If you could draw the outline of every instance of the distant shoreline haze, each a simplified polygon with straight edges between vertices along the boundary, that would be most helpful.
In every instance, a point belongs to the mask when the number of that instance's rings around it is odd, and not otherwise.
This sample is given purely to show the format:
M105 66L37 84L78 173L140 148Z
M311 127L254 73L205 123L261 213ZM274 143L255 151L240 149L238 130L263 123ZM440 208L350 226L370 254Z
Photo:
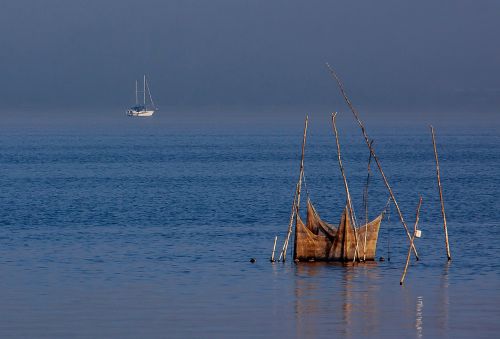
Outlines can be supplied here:
M0 56L0 117L10 119L11 115L32 112L34 120L40 115L50 119L56 111L79 120L82 114L92 118L114 114L118 116L134 102L134 82L147 73L155 103L161 108L157 115L168 115L192 123L212 113L208 121L246 123L258 112L282 121L320 110L347 110L324 65L327 61L334 67L344 82L349 95L365 119L390 124L406 121L427 121L426 116L432 114L448 124L498 124L500 111L500 44L496 43L500 34L500 2L489 0L477 2L458 0L406 2L361 0L356 2L279 0L270 2L261 0L249 1L225 0L199 1L121 0L73 2L54 0L20 0L3 3L0 13L0 41L4 52Z
M110 133L114 128L122 126L142 126L147 129L169 132L196 132L205 133L230 132L235 131L253 133L274 131L286 133L301 134L304 119L307 113L310 118L310 128L314 131L320 131L324 133L331 133L331 112L335 111L339 112L337 120L340 130L353 130L359 133L359 128L350 111L344 107L336 110L330 110L326 108L306 110L283 109L274 111L270 109L239 111L178 110L174 108L160 109L154 116L145 118L127 117L122 107L106 109L100 108L96 110L67 110L46 112L31 110L17 112L13 111L4 117L0 131L6 132L16 129L20 130L28 129L41 131L45 129L68 130L91 129L105 133ZM428 126L432 124L439 129L468 131L466 130L488 133L494 133L500 131L500 120L496 113L484 114L471 114L419 112L410 113L376 112L359 108L359 113L368 131L398 129L400 133L414 133L419 130L427 133Z

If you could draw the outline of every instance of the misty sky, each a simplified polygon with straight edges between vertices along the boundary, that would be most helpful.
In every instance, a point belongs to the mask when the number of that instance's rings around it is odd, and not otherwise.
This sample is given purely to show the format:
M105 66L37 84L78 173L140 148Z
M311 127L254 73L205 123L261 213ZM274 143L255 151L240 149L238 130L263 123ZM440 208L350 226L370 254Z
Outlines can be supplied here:
M330 62L342 77L354 102L359 106L377 112L471 112L498 117L500 106L500 1L400 1L363 1L227 0L92 0L88 1L54 0L3 0L0 12L0 92L1 114L24 109L39 109L47 110L104 108L121 112L134 101L134 80L146 72L149 76L153 96L160 107L166 110L247 111L263 109L302 110L337 106L342 103L335 86L325 69L324 62Z

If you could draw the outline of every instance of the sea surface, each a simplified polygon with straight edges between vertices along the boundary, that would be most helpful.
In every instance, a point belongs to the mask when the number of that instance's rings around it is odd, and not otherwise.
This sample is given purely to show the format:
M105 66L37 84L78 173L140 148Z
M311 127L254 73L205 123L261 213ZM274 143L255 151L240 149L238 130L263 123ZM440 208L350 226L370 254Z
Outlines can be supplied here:
M280 248L286 235L295 185L298 179L302 130L301 122L286 130L258 129L172 129L152 120L131 119L116 126L28 128L19 125L0 128L0 337L5 338L278 338L353 337L406 338L439 337L462 338L497 337L500 332L500 140L498 130L481 128L440 128L436 130L452 259L447 263L431 136L427 128L368 128L376 150L409 227L413 228L419 195L423 198L419 226L423 236L415 241L421 260L412 259L404 285L399 284L409 244L394 207L390 207L381 227L376 256L386 260L356 265L292 263L290 251L286 262L269 262L275 234ZM310 197L324 221L338 223L346 199L336 156L335 142L325 117L324 125L312 120L306 148L304 197ZM358 128L340 128L342 155L358 220L365 219L362 195L367 177L368 152ZM370 220L385 208L389 195L373 162L368 201Z

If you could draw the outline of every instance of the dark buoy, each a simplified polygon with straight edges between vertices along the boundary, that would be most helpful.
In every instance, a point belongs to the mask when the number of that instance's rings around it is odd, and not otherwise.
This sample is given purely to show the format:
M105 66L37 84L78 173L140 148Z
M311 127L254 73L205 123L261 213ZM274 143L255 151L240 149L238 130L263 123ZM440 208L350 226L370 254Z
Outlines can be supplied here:
M250 261L251 263L255 263L256 261L256 259L255 258L251 258Z
M381 262L385 261L385 258L384 257L380 257L379 260Z

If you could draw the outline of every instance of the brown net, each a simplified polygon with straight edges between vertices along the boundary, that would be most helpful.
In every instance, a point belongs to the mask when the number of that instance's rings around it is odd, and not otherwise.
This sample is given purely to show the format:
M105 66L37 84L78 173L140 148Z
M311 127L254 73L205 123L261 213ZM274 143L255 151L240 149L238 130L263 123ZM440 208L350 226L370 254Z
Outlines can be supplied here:
M307 206L307 221L305 225L299 215L297 215L295 233L294 259L300 261L351 261L354 259L356 244L356 240L347 207L343 211L338 228L335 227L321 220L312 203L308 199ZM366 260L375 260L375 255L378 236L382 214L369 223L357 228L358 242L358 253L361 258L366 255ZM365 232L367 232L366 237L366 249L364 245Z
M322 234L328 237L333 241L336 235L337 231L336 227L325 222L321 219L315 208L309 199L307 201L307 220L306 224L308 229L312 232L317 235Z

